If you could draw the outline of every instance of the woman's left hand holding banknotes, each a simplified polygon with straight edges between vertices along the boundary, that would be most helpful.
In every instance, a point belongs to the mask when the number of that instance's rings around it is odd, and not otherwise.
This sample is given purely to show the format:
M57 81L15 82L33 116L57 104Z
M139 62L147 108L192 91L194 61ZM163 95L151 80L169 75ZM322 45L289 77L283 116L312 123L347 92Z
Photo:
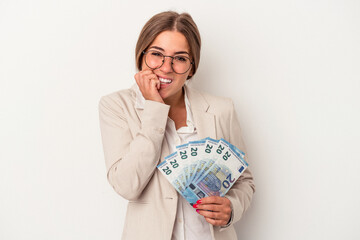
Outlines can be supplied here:
M197 201L197 203L193 205L193 206L200 215L204 216L206 221L215 226L223 226L227 225L230 219L231 215L231 204L230 200L225 197L215 196L211 196L209 197L203 198Z

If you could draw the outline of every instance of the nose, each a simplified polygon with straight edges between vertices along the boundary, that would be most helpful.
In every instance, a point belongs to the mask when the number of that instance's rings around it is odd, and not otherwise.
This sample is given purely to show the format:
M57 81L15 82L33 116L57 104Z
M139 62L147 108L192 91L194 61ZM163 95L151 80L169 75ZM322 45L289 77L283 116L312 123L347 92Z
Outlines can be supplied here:
M172 58L170 57L165 56L163 65L160 68L160 70L166 73L172 72L173 70L172 71L172 66L171 61L172 63Z

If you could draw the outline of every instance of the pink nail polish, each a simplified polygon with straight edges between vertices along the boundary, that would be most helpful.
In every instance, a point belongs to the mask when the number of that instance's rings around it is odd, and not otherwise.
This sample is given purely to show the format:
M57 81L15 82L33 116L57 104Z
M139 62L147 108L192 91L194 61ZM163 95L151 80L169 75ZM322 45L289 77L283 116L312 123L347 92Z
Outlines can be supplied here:
M199 209L196 209L196 212L199 213Z
M198 206L199 205L195 204L194 203L193 208L197 208Z
M200 200L199 200L195 203L200 204L203 202Z

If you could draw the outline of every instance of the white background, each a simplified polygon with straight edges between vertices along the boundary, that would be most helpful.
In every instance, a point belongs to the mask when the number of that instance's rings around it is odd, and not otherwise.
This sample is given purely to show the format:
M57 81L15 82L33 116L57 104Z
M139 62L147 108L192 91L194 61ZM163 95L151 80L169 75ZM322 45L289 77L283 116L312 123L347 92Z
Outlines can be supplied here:
M46 240L67 239L111 240L121 238L127 202L115 193L107 181L98 120L98 102L101 96L131 86L135 72L134 48L141 28L152 15L165 10L188 11L197 23L202 35L202 57L198 72L192 80L193 86L217 95L232 97L235 103L257 188L251 207L241 221L236 224L239 240L360 239L360 156L360 71L360 2L356 0L314 0L202 1L187 0L167 1L49 0L0 0L0 225L0 239L8 240L29 239Z

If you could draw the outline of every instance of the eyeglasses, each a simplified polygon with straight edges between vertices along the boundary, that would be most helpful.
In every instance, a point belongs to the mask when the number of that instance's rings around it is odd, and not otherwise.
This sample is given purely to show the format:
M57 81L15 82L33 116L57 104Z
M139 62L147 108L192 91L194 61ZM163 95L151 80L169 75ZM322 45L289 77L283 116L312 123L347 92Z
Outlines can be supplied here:
M192 62L189 57L182 55L166 56L161 53L161 52L154 50L151 50L147 51L143 51L145 62L146 65L153 70L160 68L163 65L165 61L165 57L170 57L171 59L171 66L173 71L178 74L185 74L190 69L192 64L193 64L193 60Z

